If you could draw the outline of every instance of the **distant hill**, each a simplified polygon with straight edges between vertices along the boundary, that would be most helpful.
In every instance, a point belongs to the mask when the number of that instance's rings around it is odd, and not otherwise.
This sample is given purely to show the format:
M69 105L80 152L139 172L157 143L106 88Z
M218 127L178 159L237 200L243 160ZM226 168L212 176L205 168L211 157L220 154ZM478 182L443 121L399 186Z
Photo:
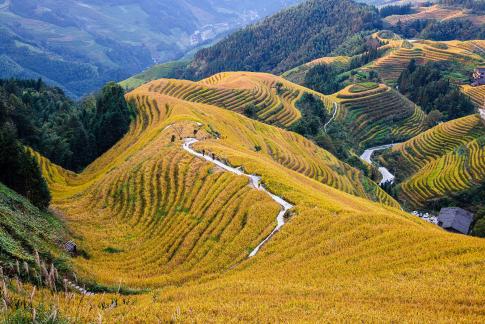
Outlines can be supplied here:
M156 63L179 58L190 50L198 47L230 31L255 21L300 0L241 1L237 2L220 0L212 1L177 1L117 0L102 1L98 0L70 0L61 2L49 0L0 0L0 78L35 78L42 77L48 83L63 87L71 96L81 96L98 88L107 81L124 79Z
M336 48L349 37L362 30L370 30L380 27L381 22L376 8L346 0L310 0L298 6L283 11L268 18L261 22L234 33L214 46L198 51L185 77L202 78L221 71L232 71L245 70L280 73L316 58L324 56ZM352 20L352 24L347 23Z

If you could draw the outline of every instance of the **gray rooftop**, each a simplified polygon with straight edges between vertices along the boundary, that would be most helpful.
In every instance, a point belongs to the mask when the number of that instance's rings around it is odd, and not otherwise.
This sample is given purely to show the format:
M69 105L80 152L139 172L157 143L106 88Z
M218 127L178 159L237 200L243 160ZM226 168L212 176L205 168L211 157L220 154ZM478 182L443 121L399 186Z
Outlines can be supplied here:
M440 212L438 219L438 224L445 229L450 230L456 231L464 234L468 234L470 226L473 220L474 215L471 213L461 208L453 207L451 208L443 208Z

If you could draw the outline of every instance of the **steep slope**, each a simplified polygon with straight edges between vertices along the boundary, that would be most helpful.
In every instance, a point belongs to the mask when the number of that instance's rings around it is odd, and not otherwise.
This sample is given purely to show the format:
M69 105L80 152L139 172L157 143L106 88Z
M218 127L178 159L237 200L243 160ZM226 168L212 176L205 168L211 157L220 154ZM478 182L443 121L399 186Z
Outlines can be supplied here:
M398 142L404 139L409 138L418 134L425 129L424 121L425 115L423 111L396 91L383 84L366 83L368 84L357 84L349 86L337 93L334 97L339 106L336 120L342 123L346 126L346 130L350 133L355 143L358 143L360 149L374 145Z
M186 76L198 79L223 71L238 71L243 70L280 73L314 59L324 56L340 45L345 39L362 30L371 30L380 26L380 20L374 8L348 0L310 0L298 6L283 11L257 24L248 27L231 35L222 41L213 46L197 52ZM351 26L346 22L353 21ZM343 15L347 19L340 19Z
M0 260L4 274L12 274L16 272L16 262L31 264L35 263L35 250L44 258L50 260L63 256L58 246L66 242L68 235L63 225L58 219L47 212L43 212L31 204L28 200L14 192L0 183Z
M190 81L174 80L160 80L149 83L148 87L149 91L157 92L187 101L204 103L213 105L241 113L248 113L244 111L250 106L254 106L253 117L270 124L275 124L283 126L289 126L301 118L301 114L294 104L305 91L324 97L319 94L310 90L288 82L281 78L269 74L257 73L244 73L221 73L195 83Z
M351 206L356 197L341 193L330 186L358 195L375 199L397 207L396 202L388 196L375 184L356 171L302 137L246 118L226 110L207 105L191 103L151 91L152 83L132 92L127 98L135 101L139 109L139 117L129 134L109 154L98 160L79 175L68 173L41 158L41 164L53 194L55 207L61 210L72 227L82 239L82 246L90 256L89 260L79 258L74 261L80 273L89 278L114 286L120 280L123 284L137 287L158 286L180 282L230 268L246 258L249 251L271 232L279 206L264 193L249 187L247 178L234 176L210 165L182 150L178 137L196 136L202 141L194 146L233 165L241 166L250 173L261 174L263 183L276 193L295 186L309 187L330 196L338 195ZM279 183L279 175L290 178L295 184ZM158 266L146 268L147 259ZM286 198L292 202L299 200L291 195ZM108 254L106 249L120 252ZM214 138L214 134L220 134L221 139ZM260 152L254 149L260 145ZM105 268L109 264L110 272Z
M413 59L419 64L425 64L429 62L455 62L462 65L462 67L471 71L478 65L482 64L485 60L480 56L484 53L479 45L479 41L468 41L462 42L458 41L444 42L435 42L424 40L419 40L412 43L403 40L399 46L392 46L395 48L389 54L375 61L369 68L376 71L384 82L391 85L395 84L400 75Z
M395 146L392 152L383 157L383 162L393 170L402 181L400 186L402 198L413 207L422 207L429 200L443 197L448 193L456 193L472 187L485 179L485 154L484 147L485 125L477 114L441 124L421 134L402 144Z
M153 289L136 296L94 295L83 300L60 298L59 308L62 313L87 321L102 318L107 322L149 321L219 321L230 320L253 321L310 321L316 318L332 321L354 320L365 321L481 321L484 298L482 267L485 244L483 240L451 234L402 211L347 194L316 181L277 162L265 148L265 138L274 141L273 146L290 153L298 147L301 152L319 150L308 142L282 130L250 120L233 112L204 104L188 102L149 90L148 85L129 94L128 98L136 101L139 110L137 119L127 136L79 175L67 174L44 162L44 169L58 170L51 185L55 206L63 213L68 225L91 258L77 258L73 262L81 277L94 279L101 284ZM295 205L288 222L263 248L254 258L247 259L249 249L262 240L273 228L278 207L266 194L248 186L248 179L225 172L185 151L181 138L195 136L201 141L193 146L197 151L215 155L220 160L242 168L248 173L261 175L265 188ZM255 143L263 147L261 151L254 150ZM44 303L54 299L46 295Z

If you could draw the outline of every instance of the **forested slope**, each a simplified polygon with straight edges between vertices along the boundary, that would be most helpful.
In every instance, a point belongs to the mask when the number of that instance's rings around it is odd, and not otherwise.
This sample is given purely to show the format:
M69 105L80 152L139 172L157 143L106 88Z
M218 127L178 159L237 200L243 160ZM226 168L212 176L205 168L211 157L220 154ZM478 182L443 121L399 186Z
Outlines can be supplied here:
M363 4L358 4L349 0L310 0L296 7L285 10L257 24L248 27L231 35L224 40L211 47L202 50L197 53L185 76L195 78L202 78L223 71L256 71L280 73L316 58L324 56L336 48L346 39L356 33L363 30L371 30L380 26L380 20L375 9ZM352 24L347 23L352 20Z

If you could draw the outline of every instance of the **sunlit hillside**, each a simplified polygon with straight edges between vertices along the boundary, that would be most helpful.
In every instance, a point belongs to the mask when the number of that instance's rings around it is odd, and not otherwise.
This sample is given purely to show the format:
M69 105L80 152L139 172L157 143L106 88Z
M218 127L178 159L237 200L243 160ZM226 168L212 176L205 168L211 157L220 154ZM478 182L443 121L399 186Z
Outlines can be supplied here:
M339 108L336 120L345 124L348 131L359 144L362 149L371 145L396 142L415 136L425 129L424 123L425 113L417 106L391 88L383 84L367 83L362 83L349 86L337 93L334 97L339 106Z
M431 199L440 198L451 192L458 192L469 188L479 183L485 179L485 125L477 114L441 124L421 134L406 142L395 147L388 157L383 160L397 162L393 167L400 178L404 180L401 186L401 193L405 201L414 207L422 207L425 202Z
M410 61L414 59L419 64L424 64L430 62L455 62L467 66L472 70L476 65L483 64L484 60L479 54L483 54L483 41L463 41L437 42L425 40L419 40L411 42L404 39L398 47L395 41L391 40L393 48L388 54L376 60L369 68L378 72L383 81L389 84L395 84L403 70L409 65Z
M221 321L230 320L253 321L307 321L317 318L333 321L350 320L409 321L445 321L454 320L481 321L485 292L480 278L485 250L484 240L450 234L396 208L373 202L355 195L366 196L366 187L376 186L310 142L295 134L251 120L229 110L176 98L160 93L156 86L167 83L161 80L137 89L126 96L138 106L138 116L129 133L114 147L93 163L80 176L68 173L44 160L42 164L53 193L53 204L87 256L73 259L73 266L81 281L124 289L141 289L140 294L131 296L103 295L63 298L57 304L61 313L70 318L113 322L128 321ZM287 223L262 249L255 257L248 259L248 253L274 229L279 206L265 193L249 186L247 177L233 175L186 152L181 138L195 136L200 140L194 148L253 174L261 175L263 184L268 190L293 204ZM43 300L56 300L56 295L43 294ZM204 83L211 88L220 81L214 79ZM388 203L398 207L392 199L381 193Z

